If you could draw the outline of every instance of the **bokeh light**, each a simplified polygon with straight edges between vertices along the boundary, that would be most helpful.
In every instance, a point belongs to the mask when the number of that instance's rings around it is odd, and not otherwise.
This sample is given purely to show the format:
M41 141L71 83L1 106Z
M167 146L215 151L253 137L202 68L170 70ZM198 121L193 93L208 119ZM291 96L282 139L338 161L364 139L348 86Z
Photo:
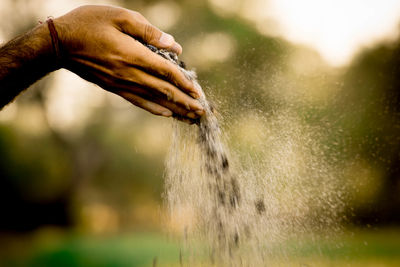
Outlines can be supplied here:
M334 1L246 0L157 1L131 0L0 0L0 39L3 43L33 27L49 15L57 17L80 5L87 4L104 4L120 6L138 11L157 27L172 34L183 47L182 59L196 71L209 99L214 103L227 144L244 168L240 171L267 183L255 190L257 195L279 196L270 205L276 205L276 214L284 210L288 224L307 211L318 213L325 196L337 200L330 211L340 210L340 226L346 230L332 236L330 241L322 238L316 247L305 241L298 254L319 266L378 266L397 266L399 262L400 188L400 115L398 55L399 51L400 2L395 0L338 0ZM0 225L0 264L14 262L36 266L97 266L102 263L111 266L144 266L155 262L179 265L181 255L180 244L165 242L163 233L168 232L173 241L182 232L185 224L194 226L196 222L191 206L183 206L170 221L165 220L167 211L164 202L164 165L172 136L171 119L156 117L68 71L60 70L43 78L0 112L0 199L2 218ZM337 190L328 192L321 180L328 179ZM193 164L189 157L182 161L182 167ZM309 188L309 194L299 195L300 188ZM281 184L280 192L269 191ZM185 181L181 187L187 186L192 181ZM310 256L309 251L319 251ZM308 201L312 204L299 206Z

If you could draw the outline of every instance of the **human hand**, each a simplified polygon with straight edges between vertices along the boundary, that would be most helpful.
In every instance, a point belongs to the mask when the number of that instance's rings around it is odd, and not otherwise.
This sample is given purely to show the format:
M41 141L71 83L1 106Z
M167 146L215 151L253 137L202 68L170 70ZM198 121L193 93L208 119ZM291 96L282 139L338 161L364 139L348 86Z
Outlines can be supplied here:
M195 119L204 114L203 108L196 99L199 95L193 83L186 78L174 64L154 53L137 40L150 44L159 48L167 49L180 54L183 50L171 35L164 33L152 25L139 13L122 8L107 6L82 6L60 17L53 20L61 43L61 52L63 56L62 66L87 80L97 84L106 90L119 95L134 104L154 114L168 117L174 114L184 118Z

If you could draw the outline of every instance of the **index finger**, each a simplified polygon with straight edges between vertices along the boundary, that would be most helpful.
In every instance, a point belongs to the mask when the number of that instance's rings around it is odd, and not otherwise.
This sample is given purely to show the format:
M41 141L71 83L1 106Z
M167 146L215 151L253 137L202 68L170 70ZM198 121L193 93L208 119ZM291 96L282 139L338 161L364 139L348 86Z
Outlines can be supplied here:
M192 82L180 71L176 65L160 56L156 54L140 43L136 41L138 48L140 52L136 55L136 58L132 65L140 67L148 72L152 73L173 84L177 87L182 91L197 99L200 97L198 90Z

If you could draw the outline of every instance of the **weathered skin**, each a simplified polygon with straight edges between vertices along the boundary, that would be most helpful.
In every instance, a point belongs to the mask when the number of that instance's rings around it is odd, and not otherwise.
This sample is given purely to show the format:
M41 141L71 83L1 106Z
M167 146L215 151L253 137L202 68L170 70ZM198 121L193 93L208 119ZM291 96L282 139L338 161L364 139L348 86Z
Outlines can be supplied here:
M11 101L22 91L47 74L59 68L65 68L94 83L106 90L119 95L134 104L154 114L169 117L174 115L190 119L196 119L204 113L202 106L196 99L199 95L192 82L186 78L173 63L155 54L145 47L139 41L180 54L182 48L171 35L164 33L152 25L139 13L122 8L106 6L82 6L60 17L53 20L60 41L61 61L56 61L47 23L39 25L30 31L10 41L0 48L0 108Z

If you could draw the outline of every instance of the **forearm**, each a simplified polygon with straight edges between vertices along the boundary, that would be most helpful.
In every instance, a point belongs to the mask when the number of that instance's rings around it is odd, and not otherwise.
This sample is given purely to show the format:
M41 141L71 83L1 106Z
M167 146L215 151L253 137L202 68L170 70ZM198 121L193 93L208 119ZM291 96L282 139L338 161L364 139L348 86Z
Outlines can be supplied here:
M41 24L28 32L19 36L0 47L0 109L13 100L17 95L36 81L55 69L55 59L53 55L50 33L46 24Z
M21 92L46 74L61 67L65 68L111 92L119 95L134 104L154 114L169 117L174 114L193 119L204 114L203 106L195 99L199 97L198 89L178 68L175 64L149 50L143 43L180 54L183 49L172 36L161 31L152 25L139 13L119 7L86 5L77 8L60 17L54 19L54 30L50 21L41 25L0 47L0 109L16 97Z

